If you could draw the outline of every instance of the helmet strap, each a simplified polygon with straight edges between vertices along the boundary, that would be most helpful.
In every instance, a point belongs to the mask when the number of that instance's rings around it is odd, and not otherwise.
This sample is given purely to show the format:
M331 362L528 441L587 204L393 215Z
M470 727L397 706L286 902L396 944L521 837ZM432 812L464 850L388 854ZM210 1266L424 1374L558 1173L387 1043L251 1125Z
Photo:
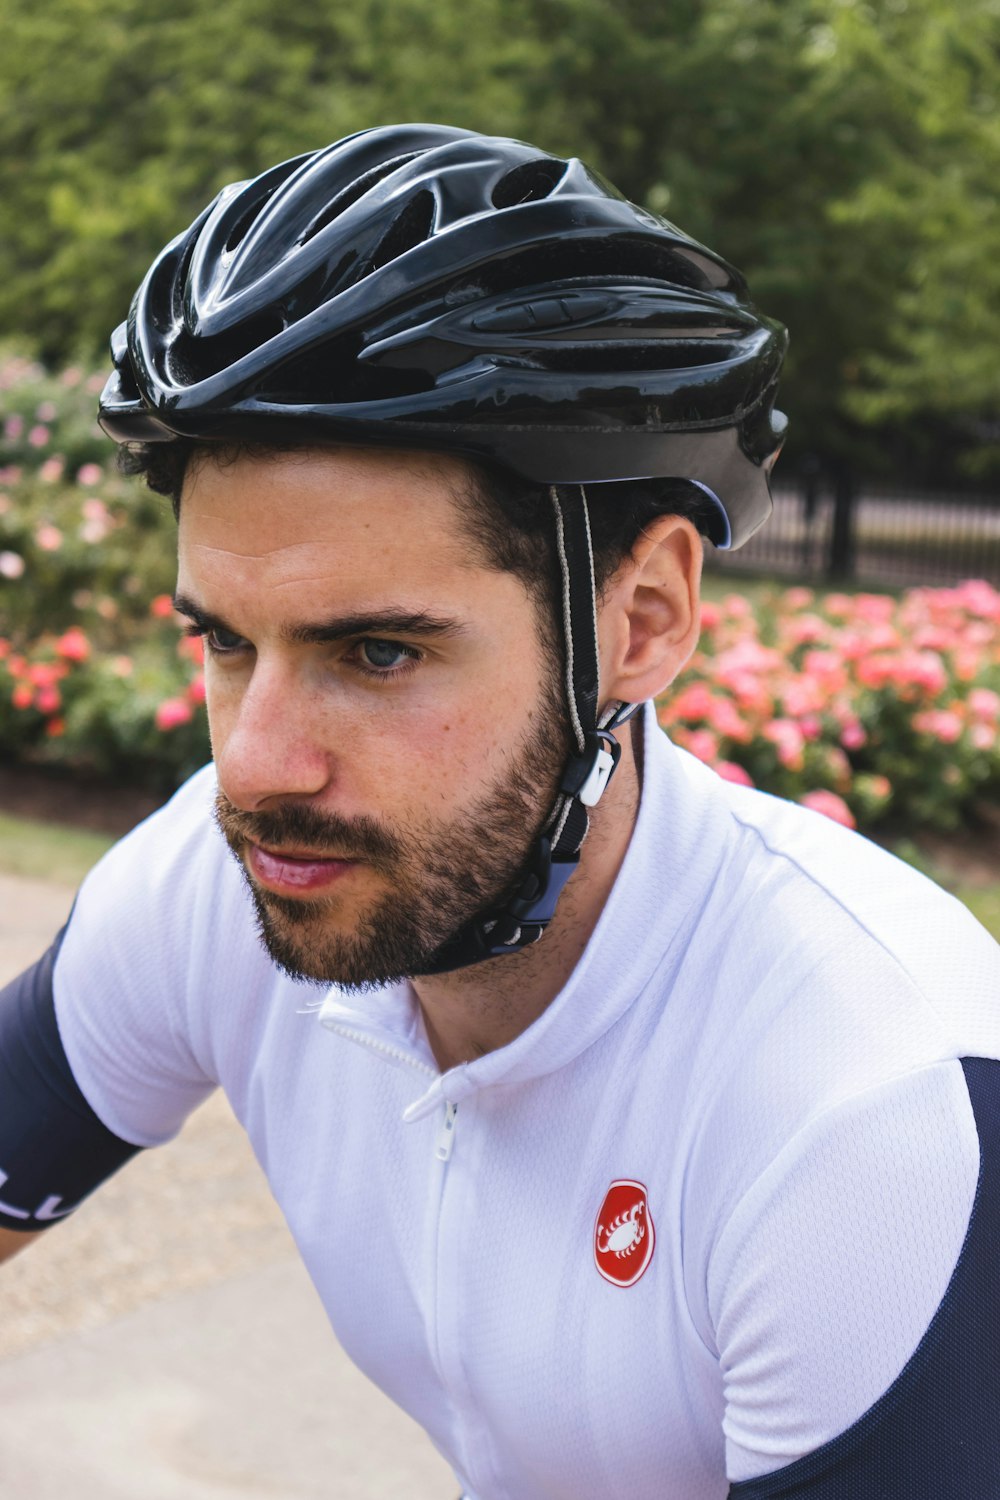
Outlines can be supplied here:
M581 849L589 828L589 810L602 798L622 752L613 732L637 711L639 704L619 704L606 710L599 720L599 665L596 598L592 545L586 495L582 486L552 487L549 493L554 512L561 581L567 703L575 748L564 768L557 799L543 830L530 849L513 893L507 900L474 916L438 949L424 973L442 973L518 951L538 941L551 921L559 895L579 862Z

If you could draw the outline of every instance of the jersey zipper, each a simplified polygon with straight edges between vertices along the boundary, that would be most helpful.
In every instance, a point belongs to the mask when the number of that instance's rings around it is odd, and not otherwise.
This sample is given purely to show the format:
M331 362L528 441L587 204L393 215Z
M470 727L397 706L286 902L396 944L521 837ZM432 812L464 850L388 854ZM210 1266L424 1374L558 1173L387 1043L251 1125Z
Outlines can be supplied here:
M438 1134L435 1151L436 1160L446 1163L450 1160L453 1146L458 1105L450 1101L446 1101L445 1116Z
M403 1063L435 1079L439 1075L435 1070L401 1049L369 1033L336 1023L327 1023L328 1029L352 1041L367 1047L391 1060ZM446 1163L451 1159L458 1105L446 1100L444 1117L436 1139L434 1156L439 1162Z
M437 1071L400 1048L396 1047L385 1041L366 1032L354 1029L336 1022L324 1022L328 1030L379 1053L394 1061L403 1063L432 1078L439 1077Z

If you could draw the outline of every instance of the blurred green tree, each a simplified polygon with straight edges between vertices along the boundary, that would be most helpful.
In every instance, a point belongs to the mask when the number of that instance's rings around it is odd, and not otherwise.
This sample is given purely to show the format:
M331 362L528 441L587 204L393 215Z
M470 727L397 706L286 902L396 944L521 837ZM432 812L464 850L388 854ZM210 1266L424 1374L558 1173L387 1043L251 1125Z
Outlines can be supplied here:
M220 185L363 126L403 119L430 119L529 138L548 149L581 154L625 190L727 255L746 272L758 302L790 325L794 337L782 400L793 420L792 457L812 451L833 465L918 470L936 448L973 451L982 467L1000 463L1000 441L992 441L1000 376L995 356L1000 264L996 257L1000 0L684 0L354 0L281 15L260 0L219 0L213 8L173 0L51 0L36 10L0 0L0 183L7 228L0 242L0 325L28 336L49 361L102 346L156 249L187 224Z

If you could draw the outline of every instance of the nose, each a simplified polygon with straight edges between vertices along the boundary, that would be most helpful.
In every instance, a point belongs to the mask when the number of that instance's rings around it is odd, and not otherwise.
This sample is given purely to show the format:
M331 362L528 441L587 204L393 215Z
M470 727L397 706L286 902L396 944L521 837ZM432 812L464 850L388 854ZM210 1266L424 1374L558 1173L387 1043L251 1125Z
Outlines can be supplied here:
M277 799L314 797L324 790L330 779L331 758L321 736L321 707L306 681L277 664L258 658L249 680L239 687L223 685L220 694L209 694L209 711L215 761L221 789L240 810L254 811Z

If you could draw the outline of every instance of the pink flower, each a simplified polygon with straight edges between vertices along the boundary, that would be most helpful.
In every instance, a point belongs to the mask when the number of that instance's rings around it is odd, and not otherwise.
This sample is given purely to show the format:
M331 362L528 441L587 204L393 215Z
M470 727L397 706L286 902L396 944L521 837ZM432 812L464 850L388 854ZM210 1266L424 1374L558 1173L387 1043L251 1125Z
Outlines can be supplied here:
M35 698L35 706L42 714L51 715L61 707L62 700L58 689L54 686L46 686L39 689Z
M170 595L162 594L154 597L150 602L149 609L151 617L162 619L171 619L174 613L173 603Z
M1000 593L984 580L969 580L959 585L953 592L957 600L964 609L983 618L1000 622Z
M799 610L807 608L813 601L814 595L811 589L803 587L792 587L785 591L784 598L784 605L790 610Z
M28 434L28 441L29 445L35 448L42 448L46 446L49 440L50 434L48 428L41 424L37 424L31 428Z
M713 697L706 718L707 725L721 737L728 738L739 743L748 743L754 734L751 725L744 720L732 700L725 697Z
M846 803L834 792L823 789L817 789L804 794L799 800L802 805L826 816L848 828L855 829L856 823L854 817Z
M722 611L731 618L744 620L751 616L753 612L752 607L746 598L735 593L729 593L722 601Z
M24 421L20 414L14 413L4 422L4 437L11 441L16 441L22 436L24 428Z
M44 731L47 737L54 738L62 736L65 732L65 721L61 718L52 718L46 725Z
M795 718L815 715L824 708L825 694L820 680L803 675L792 679L784 688L782 693L783 705L786 715Z
M914 715L912 722L915 729L945 744L953 744L960 738L964 727L962 720L957 713L950 710L929 710Z
M11 551L1 551L0 556L0 577L13 581L23 576L25 569L24 559L18 554Z
M189 701L199 705L205 703L206 699L206 692L204 674L200 673L194 677L189 685L187 692Z
M969 738L974 748L979 751L991 751L997 743L997 726L981 722L976 722L970 727Z
M827 635L828 627L816 614L803 614L783 624L783 638L792 646L821 641Z
M59 456L54 456L47 459L41 466L39 470L39 476L45 483L56 483L62 478L64 471L64 460Z
M58 413L56 405L51 401L46 400L37 407L36 416L40 422L49 423L53 422L56 418Z
M718 743L716 737L710 731L703 729L697 729L689 732L684 738L684 746L699 759L708 764L712 764L718 753Z
M88 487L99 484L104 476L101 466L96 463L90 462L81 466L77 473L77 484Z
M764 737L775 745L779 761L787 770L798 771L802 769L805 740L800 728L793 720L778 718L765 725L762 731Z
M72 626L57 640L55 648L59 656L68 661L82 662L89 658L91 651L90 643L82 630L77 626Z
M49 523L43 523L35 533L35 541L39 548L45 551L58 551L62 544L63 535L59 528Z
M705 682L693 682L682 690L667 706L671 718L691 720L696 722L705 720L711 712L713 701L713 694Z
M162 701L157 708L155 716L155 724L160 731L167 732L191 721L193 713L190 703L180 698L173 698Z
M18 683L12 692L11 699L13 706L20 710L30 708L34 700L34 690L28 683Z
M26 674L27 680L33 684L36 688L49 687L66 675L67 669L63 663L53 662L34 662L28 666Z
M202 666L204 661L204 640L199 636L194 637L184 636L179 640L177 648L178 655L183 659L187 659L198 666Z
M733 783L750 787L754 786L752 779L744 768L735 762L724 761L716 764L715 769L722 778Z
M79 368L71 366L62 371L60 378L60 382L64 387L71 388L79 384L82 378L82 372Z
M700 615L700 624L702 630L712 630L718 625L721 618L721 612L716 604L702 600Z
M853 611L855 618L872 623L891 620L897 606L895 600L889 596L872 594L858 594L854 600Z
M970 691L968 698L969 709L973 716L979 719L997 719L1000 715L1000 695L990 689L977 688Z
M852 751L860 749L867 742L867 735L859 720L849 720L844 726L841 732L841 743L845 750Z

